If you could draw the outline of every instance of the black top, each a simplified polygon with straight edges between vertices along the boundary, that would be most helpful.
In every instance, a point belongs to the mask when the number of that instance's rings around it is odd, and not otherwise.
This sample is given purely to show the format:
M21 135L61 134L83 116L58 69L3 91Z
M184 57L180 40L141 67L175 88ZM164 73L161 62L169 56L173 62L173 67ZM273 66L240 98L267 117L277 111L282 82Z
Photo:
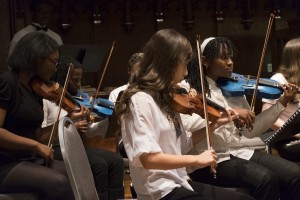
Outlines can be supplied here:
M33 91L28 89L19 81L18 76L11 71L8 71L0 75L0 108L6 110L6 115L4 123L3 128L17 135L29 138L34 139L34 130L40 127L42 123L44 114L43 111L43 105L42 98L36 95ZM0 163L4 161L25 160L31 158L33 152L21 150L23 151L3 149L0 148Z

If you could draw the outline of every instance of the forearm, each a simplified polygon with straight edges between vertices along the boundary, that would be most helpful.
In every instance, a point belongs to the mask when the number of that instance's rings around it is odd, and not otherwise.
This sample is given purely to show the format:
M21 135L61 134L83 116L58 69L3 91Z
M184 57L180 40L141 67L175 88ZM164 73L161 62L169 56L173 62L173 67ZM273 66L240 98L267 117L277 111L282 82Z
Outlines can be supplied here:
M22 137L12 133L5 129L1 128L0 129L0 147L2 148L9 149L28 150L37 150L39 143L40 142L35 141L35 140L24 137Z
M195 145L199 143L201 141L206 138L206 127L204 127L198 130L193 132L192 135L193 145ZM214 130L215 130L221 126L216 122L213 122L209 124L209 126L210 134L214 132Z
M191 166L196 165L197 160L196 156L192 155L174 155L159 153L145 153L140 156L140 160L142 164L145 169L157 169L166 170L179 168Z

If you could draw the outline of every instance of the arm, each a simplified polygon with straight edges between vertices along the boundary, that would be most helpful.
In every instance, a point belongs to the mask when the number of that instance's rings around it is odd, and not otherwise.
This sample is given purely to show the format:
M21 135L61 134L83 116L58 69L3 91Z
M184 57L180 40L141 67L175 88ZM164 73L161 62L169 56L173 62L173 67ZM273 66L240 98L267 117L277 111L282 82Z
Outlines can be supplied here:
M53 150L47 146L40 143L39 142L25 137L19 136L3 128L4 121L6 116L6 110L0 108L0 147L3 148L8 149L27 150L31 150L36 152L44 158L45 158L47 163L49 159L54 159Z
M271 128L274 130L278 130L284 123L286 121L284 121L279 117L275 123L273 124ZM269 109L273 104L268 103L264 103L262 107L262 111Z
M216 168L217 164L217 157L216 153L212 150L208 150L198 155L174 155L159 153L144 153L139 157L142 164L145 169L159 169L164 170L173 169L191 166L198 166L203 167L210 166L214 169Z

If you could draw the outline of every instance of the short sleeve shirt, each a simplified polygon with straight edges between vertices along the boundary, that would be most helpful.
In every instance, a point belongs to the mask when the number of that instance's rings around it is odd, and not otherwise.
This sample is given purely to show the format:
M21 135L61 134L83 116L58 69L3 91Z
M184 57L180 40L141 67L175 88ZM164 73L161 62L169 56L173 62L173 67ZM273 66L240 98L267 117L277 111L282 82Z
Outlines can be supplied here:
M41 126L43 119L43 106L42 99L38 96L31 90L26 88L18 79L17 75L10 71L8 71L0 75L0 108L6 110L6 114L3 126L3 128L15 134L20 136L29 138L34 139L34 131ZM33 152L27 151L22 151L2 149L0 147L0 161L4 159L6 160L25 159L30 158Z

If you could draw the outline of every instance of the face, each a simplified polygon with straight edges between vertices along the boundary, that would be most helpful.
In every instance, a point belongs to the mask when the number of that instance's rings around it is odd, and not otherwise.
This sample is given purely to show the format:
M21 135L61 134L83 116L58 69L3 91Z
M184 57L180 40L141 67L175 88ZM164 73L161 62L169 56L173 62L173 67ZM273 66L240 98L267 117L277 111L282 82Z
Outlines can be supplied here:
M45 58L40 60L36 69L36 75L40 78L45 81L49 81L51 76L52 76L56 69L57 64L59 59L59 54L58 50L49 55L49 56Z
M228 53L225 50L224 52L226 53L221 53L219 57L220 58L214 59L214 60L210 62L206 62L205 66L207 67L207 76L208 76L214 80L216 80L221 77L230 77L233 71L233 68L234 64L232 54Z
M174 86L180 82L185 79L185 78L188 74L187 66L188 62L188 61L185 60L181 62L176 68L175 73L173 79L173 84Z
M52 7L46 4L40 4L38 5L37 5L34 11L33 16L33 22L39 23L42 26L46 26L48 24L50 17L52 13Z
M79 68L77 69L73 69L71 74L70 77L69 83L68 85L68 89L67 89L70 94L74 96L76 95L78 90L80 89L81 81L83 73L83 69Z

